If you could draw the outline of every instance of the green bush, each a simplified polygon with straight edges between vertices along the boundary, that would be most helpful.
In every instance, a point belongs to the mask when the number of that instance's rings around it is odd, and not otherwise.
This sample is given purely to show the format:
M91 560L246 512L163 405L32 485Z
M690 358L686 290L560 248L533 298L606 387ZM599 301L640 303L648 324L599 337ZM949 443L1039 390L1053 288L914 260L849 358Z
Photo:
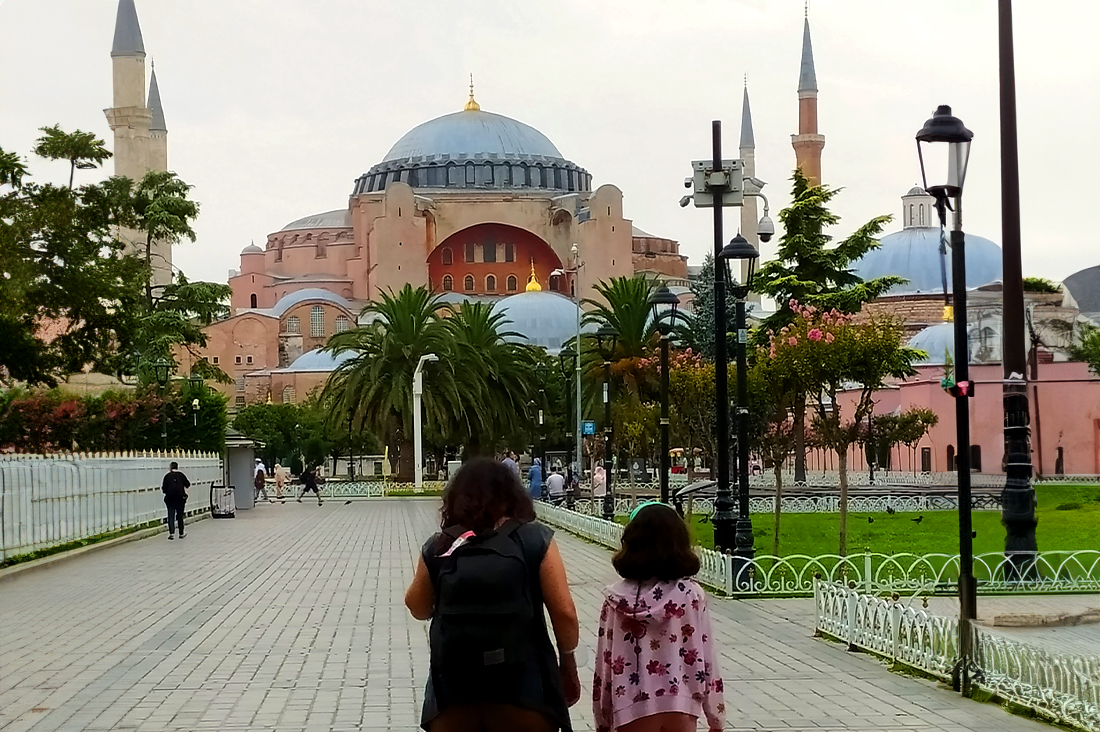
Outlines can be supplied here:
M1078 510L1083 508L1083 503L1072 501L1074 502L1068 502L1062 503L1056 506L1054 510L1063 511L1069 511Z

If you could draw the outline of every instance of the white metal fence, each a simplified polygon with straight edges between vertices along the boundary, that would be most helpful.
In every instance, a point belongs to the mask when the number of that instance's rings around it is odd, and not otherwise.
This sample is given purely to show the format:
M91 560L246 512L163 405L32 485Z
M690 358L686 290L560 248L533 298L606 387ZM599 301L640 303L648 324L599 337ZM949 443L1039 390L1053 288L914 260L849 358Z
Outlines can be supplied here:
M972 642L973 656L969 665L972 680L978 687L1052 717L1060 722L1094 732L1100 732L1100 657L1053 653L1036 646L992 633L974 625ZM945 678L951 675L959 661L959 620L955 617L943 617L910 607L896 599L885 599L861 592L842 583L819 581L814 586L817 632L826 634L848 644L849 648L869 651L893 661Z
M210 486L222 482L222 462L216 454L182 453L109 453L58 455L0 455L0 561L79 540L164 519L165 515L161 483L170 461L176 461L191 483L188 516L209 510Z

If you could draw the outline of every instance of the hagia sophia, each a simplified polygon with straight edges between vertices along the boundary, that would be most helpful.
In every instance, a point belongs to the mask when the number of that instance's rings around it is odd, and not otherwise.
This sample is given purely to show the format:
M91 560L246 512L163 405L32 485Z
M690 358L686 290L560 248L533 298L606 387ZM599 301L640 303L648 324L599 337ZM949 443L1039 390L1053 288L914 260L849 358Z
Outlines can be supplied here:
M230 271L231 316L207 328L209 343L200 356L230 374L234 383L223 387L234 410L256 402L297 402L324 382L340 361L319 350L332 334L357 326L363 305L402 285L428 286L447 301L490 300L526 341L556 352L574 334L579 304L600 280L639 273L661 278L690 304L690 280L699 267L689 265L675 238L650 234L634 224L621 189L609 183L592 190L592 175L532 125L480 108L472 81L464 106L415 126L393 144L388 153L355 180L344 206L298 218L240 252L240 268ZM865 279L891 274L908 280L865 308L865 313L889 313L903 322L911 344L929 353L919 377L883 396L878 411L937 401L925 394L953 355L952 324L944 319L944 302L950 290L951 269L931 197L914 187L901 197L901 229L880 238L881 246L857 263L854 270ZM145 51L134 0L120 0L112 51L114 106L105 111L114 135L115 173L137 177L148 170L168 170L167 125L154 72L145 97ZM1065 362L1077 322L1100 316L1100 266L1069 275L1055 293L1027 293L1032 364ZM991 240L967 232L967 282L970 293L971 361L997 384L1001 345L1001 248ZM812 182L821 182L825 136L818 130L818 85L808 16L804 23L797 89L798 131L790 136L796 164ZM1059 414L1062 422L1088 424L1088 430L1060 427L1057 452L1063 472L1100 473L1100 406L1097 414ZM743 92L739 148L746 175L755 175L755 140L747 86ZM1100 385L1081 363L1063 363L1051 372L1057 382ZM951 469L953 450L931 444L921 451L921 470ZM740 232L758 245L756 200L747 198L741 212ZM977 422L974 443L988 442L987 454L1000 456L1000 423L995 419L986 436ZM1073 430L1085 435L1072 468L1062 458L1062 443ZM171 247L159 247L156 278L162 283L171 271ZM954 420L944 420L925 441L950 443ZM1075 394L1070 401L1091 411L1100 400L1090 391L1087 399Z

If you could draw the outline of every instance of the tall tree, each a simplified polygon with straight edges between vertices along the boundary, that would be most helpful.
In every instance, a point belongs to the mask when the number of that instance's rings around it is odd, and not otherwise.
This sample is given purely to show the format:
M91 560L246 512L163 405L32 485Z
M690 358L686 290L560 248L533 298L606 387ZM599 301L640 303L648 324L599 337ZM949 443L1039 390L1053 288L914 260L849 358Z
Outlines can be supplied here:
M708 252L698 274L691 282L691 290L693 295L692 314L688 319L685 331L686 340L695 351L712 360L716 357L714 333L714 255ZM727 288L726 319L727 324L735 323L736 298L731 288Z
M53 126L39 128L45 134L37 140L33 150L36 155L53 160L64 160L70 163L69 190L73 188L75 172L78 168L84 170L99 168L103 162L112 157L112 153L107 149L103 141L93 133L76 130L71 133L64 132L58 124Z
M766 343L769 336L796 319L791 303L812 304L823 309L834 309L844 313L857 313L863 304L877 298L894 286L905 282L904 278L889 276L865 282L854 271L853 266L863 255L879 246L876 238L892 217L883 215L873 218L835 246L831 245L833 237L825 231L841 220L826 207L842 189L819 185L811 185L799 168L792 175L792 204L779 213L783 231L776 258L760 267L752 289L775 299L777 311L764 320L756 335L757 344ZM805 481L805 418L806 398L804 394L797 397L795 407L795 481Z
M583 318L583 324L598 327L611 325L618 333L611 361L612 379L633 395L644 398L653 391L652 373L642 362L650 355L657 340L657 331L649 301L650 295L657 285L656 281L640 275L629 277L616 277L596 284L595 289L600 297L583 301L589 308ZM589 377L589 399L593 400L597 392L595 385L603 382L603 361L594 336L582 337L582 367Z

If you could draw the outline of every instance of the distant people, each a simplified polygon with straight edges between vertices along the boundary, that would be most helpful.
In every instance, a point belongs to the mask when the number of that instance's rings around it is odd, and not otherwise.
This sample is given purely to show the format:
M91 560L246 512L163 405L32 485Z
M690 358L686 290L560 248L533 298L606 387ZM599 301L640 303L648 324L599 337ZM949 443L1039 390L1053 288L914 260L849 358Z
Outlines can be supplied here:
M324 505L319 491L318 480L315 466L307 466L300 476L300 481L302 485L302 489L296 501L300 503L305 494L311 491L316 495L317 499L318 505Z
M414 577L404 598L413 618L430 621L430 674L425 691L421 727L429 732L477 731L572 732L568 708L581 698L580 683L574 653L579 641L579 623L567 580L564 564L550 528L535 522L533 502L509 466L482 457L464 463L443 493L441 530L424 543ZM545 618L548 611L558 651L551 641Z
M611 560L622 580L606 588L598 636L593 689L593 705L596 729L638 732L694 732L701 716L711 732L722 730L725 716L724 689L704 591L692 578L699 570L699 559L692 549L687 526L674 509L665 504L650 501L635 509L622 535L621 546Z
M560 467L556 467L546 479L546 486L549 500L556 505L564 501L565 493L566 480L560 471Z
M537 501L542 498L543 486L543 478L541 460L536 457L533 462L528 472L529 492L533 501Z
M274 467L274 471L275 489L276 497L281 503L285 503L284 489L288 476L288 471L280 463L276 463Z
M261 494L266 501L273 502L269 497L266 491L266 469L261 459L257 458L255 461L254 480L254 500L259 500Z
M177 526L181 540L186 536L184 528L185 508L190 483L186 476L178 470L178 462L172 461L162 481L162 490L167 510L167 523L169 531L168 540L174 540Z
M521 477L520 469L518 463L516 454L512 451L507 451L502 461L502 463L510 469L515 475L517 479Z
M593 472L592 485L592 494L593 498L602 498L606 495L607 487L607 481L605 468L601 465L597 465Z

